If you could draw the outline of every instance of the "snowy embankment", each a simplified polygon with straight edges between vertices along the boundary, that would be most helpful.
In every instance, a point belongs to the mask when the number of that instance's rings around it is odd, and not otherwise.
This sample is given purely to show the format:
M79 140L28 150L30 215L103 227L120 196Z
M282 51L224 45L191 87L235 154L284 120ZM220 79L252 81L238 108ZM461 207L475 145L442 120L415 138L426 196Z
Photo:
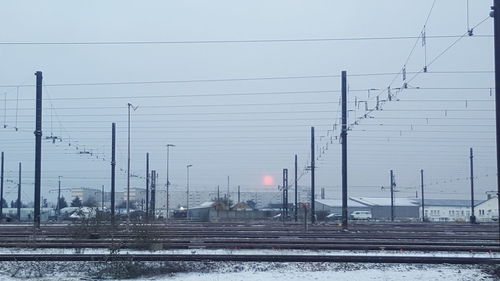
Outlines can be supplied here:
M335 263L206 263L154 263L150 262L138 263L123 263L57 262L11 262L7 263L0 263L0 281L10 281L17 280L36 281L63 280L73 281L82 280L141 280L204 281L218 280L229 281L273 281L277 280L298 281L321 281L325 280L346 281L370 281L374 280L383 281L492 281L499 280L493 273L495 267L487 266L425 265L402 265Z
M265 281L272 280L303 281L323 280L348 281L366 281L370 280L391 281L409 280L422 281L476 281L492 281L500 279L494 276L494 272L499 266L458 265L435 265L352 263L271 263L248 262L243 263L231 262L0 262L0 281L23 280L35 281L64 280L74 281L96 279L123 280L127 279L138 280L204 281L211 280L238 281L253 280ZM469 257L498 258L500 254L485 252L478 253L462 252L413 252L391 251L331 251L291 250L257 250L195 249L148 251L122 249L112 254L186 254L199 255L203 254L238 255L258 254L263 255L338 255L395 256ZM109 250L103 249L32 249L0 248L0 254L110 254Z

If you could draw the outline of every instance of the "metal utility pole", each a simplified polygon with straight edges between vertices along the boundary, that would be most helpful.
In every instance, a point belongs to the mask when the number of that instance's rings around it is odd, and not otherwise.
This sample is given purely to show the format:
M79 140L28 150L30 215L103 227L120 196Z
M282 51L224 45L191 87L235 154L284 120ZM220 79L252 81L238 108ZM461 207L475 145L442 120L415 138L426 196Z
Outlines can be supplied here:
M342 129L341 133L342 149L342 226L344 229L348 227L348 208L347 174L347 129L348 131L347 122L347 82L346 71L342 71L341 74L342 100Z
M471 214L470 221L472 224L476 223L475 211L474 192L474 180L473 161L473 148L470 148L470 174L471 194Z
M155 209L156 185L157 175L156 177L156 172L157 171L153 170L151 172L151 203L150 201L151 206L150 210L152 219L154 220L155 218Z
M217 202L216 207L217 213L217 217L219 217L220 201L220 188L218 184L217 189Z
M20 161L19 163L18 180L18 195L16 207L17 207L17 218L19 222L21 219L21 205L22 207L21 198L21 175L22 165Z
M138 108L134 107L131 103L128 103L128 131L127 156L127 200L126 204L127 214L127 223L131 222L130 221L130 212L129 214L130 208L130 169L131 165L130 152L130 112L131 107L134 111Z
M294 189L295 187L294 194L294 219L296 223L298 220L298 188L297 184L298 180L297 176L298 177L297 173L298 167L297 155L295 155L294 174Z
M126 204L127 218L127 222L131 221L130 220L129 211L130 188L130 141L130 109L131 105L132 104L128 103L128 133L127 160L127 200Z
M101 198L102 202L101 203L101 210L104 211L104 198L105 200L104 195L104 185L102 185L102 189L101 194L102 195Z
M239 203L241 198L241 197L240 194L241 196L240 191L240 185L238 185L238 202L236 203Z
M422 216L422 220L424 223L425 219L425 207L424 190L424 173L423 169L420 170L421 182L421 198Z
M146 153L146 216L148 219L149 215L149 153Z
M60 207L61 193L61 176L58 176L58 189L57 206L57 217L58 221L60 217L60 213L61 205Z
M283 198L282 207L283 209L282 216L284 222L288 217L288 169L283 169Z
M4 180L4 153L2 150L1 154L1 158L0 177L0 222L2 221L3 217L3 198Z
M40 215L41 183L41 164L42 134L42 83L43 77L41 71L38 71L35 73L36 77L36 128L34 133L35 135L35 162L34 195L34 225L35 229L40 229Z
M311 223L315 223L316 222L315 211L315 146L314 131L314 127L311 127L311 179Z
M190 164L189 163L186 167L187 171L187 183L186 196L187 194L186 203L186 209L187 211L186 216L188 220L189 218L189 168L193 166Z
M229 207L230 191L230 176L227 176L227 195L228 209Z
M111 207L111 222L113 227L114 227L115 219L115 168L116 164L115 160L116 148L115 149L116 143L116 124L112 123L112 149L111 155L112 153L111 166L111 199L110 197L111 204L110 209Z
M166 174L167 178L166 189L166 217L168 220L169 216L169 188L170 184L169 177L169 149L170 147L174 147L176 146L172 144L168 144L166 145L167 149L167 157Z
M394 220L394 186L395 188L394 177L393 170L390 170L390 184L391 202L391 222L395 221Z
M496 142L497 164L497 190L498 204L499 218L500 216L500 138L499 134L500 130L500 71L500 0L494 0L493 10L491 14L494 18L494 40L495 74L495 100L496 122ZM499 226L499 243L500 241L500 219L498 220Z

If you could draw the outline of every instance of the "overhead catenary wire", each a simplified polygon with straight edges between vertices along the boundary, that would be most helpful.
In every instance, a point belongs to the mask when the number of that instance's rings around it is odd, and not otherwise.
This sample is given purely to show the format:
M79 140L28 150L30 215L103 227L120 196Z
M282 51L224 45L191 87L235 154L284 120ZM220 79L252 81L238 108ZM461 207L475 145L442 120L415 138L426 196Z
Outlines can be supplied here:
M370 37L367 36L363 37L340 37L308 38L286 39L259 39L237 40L195 40L163 41L159 40L155 41L49 41L0 41L0 45L6 46L11 45L15 46L22 45L101 45L153 45L184 44L223 44L246 43L285 43L304 42L355 41L405 40L419 39L421 36L384 36ZM430 39L442 39L459 37L459 35L451 34L446 35L433 35L427 37ZM483 37L490 38L494 35L487 34L475 36L479 38Z
M440 53L432 60L426 65L429 66L431 65L454 46L462 39L468 34L466 33L465 33L446 48ZM420 74L424 72L424 68L416 73L414 75L411 79L407 80L406 77L403 77L403 85L397 89L400 91L407 89L408 87L407 85L412 81ZM373 108L369 110L368 111L363 117L357 118L359 119L350 125L356 125L358 124L360 120L364 119L372 113L376 111L378 109L378 105L377 108ZM479 26L483 23L487 21L490 17L487 17L474 26L473 28L475 28ZM391 89L392 84L395 82L395 78L389 85L388 89ZM379 98L379 96L383 93L379 93L376 97ZM399 73L396 77L396 79L399 75ZM386 102L386 100L385 100L381 102ZM411 51L410 54L412 53ZM405 65L404 68L406 67Z
M431 65L436 61L443 55L457 44L460 40L464 38L468 33L466 33L456 39L453 43L446 48L432 60L427 64L427 67ZM414 74L414 75L411 79L407 80L406 77L403 77L403 85L397 89L401 91L407 89L408 87L407 85L412 81L420 74L427 71L427 69L423 69ZM403 66L403 70L405 70L405 76L406 74L406 65L413 52L414 47L410 52L410 54L406 61L406 62ZM402 72L396 75L387 88L391 89L392 85L396 80ZM487 17L481 21L472 28L478 27L491 17ZM428 16L426 20L426 24L424 24L424 28L427 23L433 8L436 1L434 1ZM360 120L365 119L365 117L361 117L356 121L350 125L357 125ZM368 115L375 111L376 107L369 110ZM382 93L381 91L376 97L379 98ZM418 40L415 42L418 43Z
M403 75L403 80L406 80L407 71L406 67L419 41L425 33L426 26L429 20L437 0L434 0L430 9L427 15L426 19L419 35L416 39L414 44L410 52L401 69L394 77L387 88L389 91L393 84L399 76L399 75ZM364 119L371 115L375 110L379 110L379 97L382 91L376 96L377 101L377 105L372 109L367 109L362 117L356 118L357 120L351 124L346 124L348 125L348 129L352 129L351 126L358 125L360 120ZM328 141L322 148L320 154L319 152L319 157L321 157L327 149ZM368 102L369 98L365 101L368 108ZM333 131L337 130L334 126ZM425 68L426 73L428 68ZM307 171L304 170L303 174ZM333 138L330 139L333 141ZM348 91L349 93L349 88Z
M459 41L464 37L462 36L460 37L442 52L437 56L427 65L427 59L425 58L425 64L423 69L415 74L414 77L407 82L406 77L406 67L408 62L416 47L419 40L422 39L422 44L425 45L425 35L426 27L433 10L437 0L434 0L431 7L424 24L419 38L415 41L414 45L411 50L409 55L406 60L400 73L396 74L395 76L387 88L390 91L392 85L396 80L401 73L403 76L404 85L397 90L401 91L408 88L407 84L422 72L426 72L429 70L427 68L432 64L455 45ZM365 119L369 116L371 116L371 113L379 110L379 97L382 93L382 90L376 97L377 101L377 105L372 109L366 110L365 114L354 122L349 126L352 131L352 125L358 125L360 120ZM477 24L474 28L480 25L488 19L489 17ZM391 93L389 92L389 102L391 99ZM413 133L413 125L411 130ZM404 131L400 130L400 134ZM406 110L409 111L416 111L414 110ZM425 55L426 57L426 49L425 51ZM366 129L361 131L367 131ZM444 114L446 115L447 110Z
M256 81L275 80L311 79L340 78L340 75L334 74L324 74L322 75L309 75L287 76L273 76L251 77L220 78L206 79L196 79L174 80L161 80L139 81L122 81L100 82L90 82L68 83L48 83L44 84L44 87L69 87L92 86L115 86L124 85L128 86L133 85L164 84L201 83L222 82ZM486 70L458 70L452 71L442 70L444 71L427 72L430 74L436 74L440 75L445 74L485 74L494 73L494 71ZM400 75L401 72L376 72L372 73L355 73L349 74L349 77L358 77L385 76ZM0 88L31 87L35 87L35 84L1 84ZM415 71L409 72L408 70L407 74L416 74L420 71Z
M299 114L322 113L335 113L339 111L327 110L297 110L295 111L262 111L228 112L199 112L187 113L183 112L177 113L146 113L136 114L137 117L144 116L179 116L210 115L234 115L257 114L292 114L290 113ZM461 109L428 109L420 108L418 109L385 109L382 111L391 112L444 112L442 113L451 112L493 112L495 109L469 109L465 108ZM104 117L123 116L127 115L122 113L120 114L93 114L90 116L87 114L61 114L58 116L79 117ZM18 115L21 117L29 117L32 115ZM7 115L8 117L12 117L11 115Z
M437 55L429 62L428 66L432 65L435 62L441 57L445 54L457 44L464 38L469 35L468 31L459 37L454 41L447 47ZM490 15L489 17L486 17L474 26L473 25L472 30L478 27L484 23L485 22L491 19ZM424 71L420 71L416 73L415 73L413 77L407 81L409 84L412 81Z
M309 102L284 102L270 103L272 102L264 103L245 103L213 104L192 104L170 105L145 105L141 108L195 108L218 107L238 107L275 106L281 106L298 105L302 106L311 105L326 105L337 104L337 102L326 100L327 101ZM463 99L399 99L398 102L492 102L492 99L467 99L461 98ZM93 109L91 110L102 109L120 109L120 106L74 106L72 107L58 107L58 110L86 110ZM20 108L16 107L15 109L11 109L7 108L6 111L16 110L16 121L17 119L17 113L19 110L24 111L30 111L34 109L34 107L28 107ZM355 104L355 101L349 101L348 104ZM52 109L52 102L51 107Z

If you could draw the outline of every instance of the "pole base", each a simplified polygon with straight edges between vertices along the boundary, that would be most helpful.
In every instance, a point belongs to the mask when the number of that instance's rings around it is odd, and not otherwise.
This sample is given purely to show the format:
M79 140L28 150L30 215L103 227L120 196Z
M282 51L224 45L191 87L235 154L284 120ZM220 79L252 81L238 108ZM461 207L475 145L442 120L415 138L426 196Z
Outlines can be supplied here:
M477 223L476 218L475 216L470 216L470 223L472 224L476 224Z

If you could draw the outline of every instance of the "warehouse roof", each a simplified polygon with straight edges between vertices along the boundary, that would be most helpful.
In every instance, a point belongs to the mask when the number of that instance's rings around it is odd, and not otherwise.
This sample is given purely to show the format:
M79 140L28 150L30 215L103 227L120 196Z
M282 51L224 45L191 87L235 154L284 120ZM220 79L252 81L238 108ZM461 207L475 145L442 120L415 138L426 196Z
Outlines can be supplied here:
M329 207L342 207L342 200L340 199L318 199L314 201ZM349 200L348 201L348 207L367 207L367 206L355 201L351 199Z
M369 207L378 206L391 206L391 199L389 198L378 198L358 197L350 197L350 199L366 206L371 206ZM419 206L419 203L413 198L394 198L394 206Z
M468 200L462 200L442 199L425 199L424 204L427 206L443 206L464 207L470 207L472 201ZM483 200L475 200L475 205L477 205L485 201Z

